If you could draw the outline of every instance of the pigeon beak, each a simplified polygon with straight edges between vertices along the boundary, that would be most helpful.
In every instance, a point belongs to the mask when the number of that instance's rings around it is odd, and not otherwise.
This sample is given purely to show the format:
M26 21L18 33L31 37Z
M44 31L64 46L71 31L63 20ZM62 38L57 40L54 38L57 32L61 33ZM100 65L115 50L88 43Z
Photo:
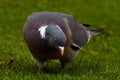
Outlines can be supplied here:
M61 56L65 55L64 54L64 47L59 46Z

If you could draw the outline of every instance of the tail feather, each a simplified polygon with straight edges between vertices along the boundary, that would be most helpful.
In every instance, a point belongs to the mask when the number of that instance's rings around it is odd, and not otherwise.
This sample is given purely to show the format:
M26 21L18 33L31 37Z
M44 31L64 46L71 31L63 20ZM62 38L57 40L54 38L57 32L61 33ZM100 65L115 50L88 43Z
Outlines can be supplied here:
M82 24L86 29L88 33L89 37L91 37L100 33L104 30L100 29L89 29L90 25L88 24Z
M84 25L86 27L90 27L90 25L88 24L81 24Z
M98 34L102 32L100 29L90 29L89 32L90 30L90 35L93 36Z

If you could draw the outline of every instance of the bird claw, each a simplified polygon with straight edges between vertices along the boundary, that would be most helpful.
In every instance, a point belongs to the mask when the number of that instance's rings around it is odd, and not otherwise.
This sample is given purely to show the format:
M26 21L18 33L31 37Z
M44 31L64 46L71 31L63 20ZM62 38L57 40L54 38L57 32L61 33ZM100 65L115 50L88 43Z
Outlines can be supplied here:
M44 68L39 68L41 67L38 68L40 73L43 73L44 72Z

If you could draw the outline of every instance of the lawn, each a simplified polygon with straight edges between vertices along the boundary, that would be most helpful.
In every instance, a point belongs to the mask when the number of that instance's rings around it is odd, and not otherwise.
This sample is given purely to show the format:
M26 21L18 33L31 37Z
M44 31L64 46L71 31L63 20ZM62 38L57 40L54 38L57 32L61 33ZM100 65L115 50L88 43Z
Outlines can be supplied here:
M101 1L95 0L0 0L0 80L120 80L120 8L120 0L99 0ZM60 67L59 61L57 60L48 61L45 65L48 69L48 73L39 73L36 62L30 53L23 38L23 35L22 30L27 16L34 12L38 12L41 11L52 11L63 12L71 15L75 17L79 22L83 23L87 23L91 25L91 28L102 28L103 32L95 37L93 37L87 45L82 49L78 55L66 68L62 69Z

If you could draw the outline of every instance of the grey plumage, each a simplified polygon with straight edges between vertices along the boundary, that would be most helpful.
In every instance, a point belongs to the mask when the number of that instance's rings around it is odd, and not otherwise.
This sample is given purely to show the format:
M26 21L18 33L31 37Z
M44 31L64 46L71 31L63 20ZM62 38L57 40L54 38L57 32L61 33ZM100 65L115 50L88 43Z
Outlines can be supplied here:
M34 13L28 17L23 30L25 40L33 56L34 56L38 63L39 69L42 70L43 68L43 64L46 60L51 59L58 59L60 60L63 67L67 65L72 59L74 59L77 54L77 53L81 47L85 46L88 41L93 35L97 33L97 31L95 30L90 30L86 27L83 25L79 23L71 16L63 13L55 12L38 12ZM42 36L46 38L43 38L40 36L40 32L37 30L42 26L46 26L47 24L47 27L44 27L45 29L45 35ZM65 48L64 50L64 54L62 57L60 54L60 50L59 52L58 46L61 46ZM53 27L48 27L48 26L53 25L51 26ZM50 28L51 30L48 29ZM48 35L49 32L49 37Z

